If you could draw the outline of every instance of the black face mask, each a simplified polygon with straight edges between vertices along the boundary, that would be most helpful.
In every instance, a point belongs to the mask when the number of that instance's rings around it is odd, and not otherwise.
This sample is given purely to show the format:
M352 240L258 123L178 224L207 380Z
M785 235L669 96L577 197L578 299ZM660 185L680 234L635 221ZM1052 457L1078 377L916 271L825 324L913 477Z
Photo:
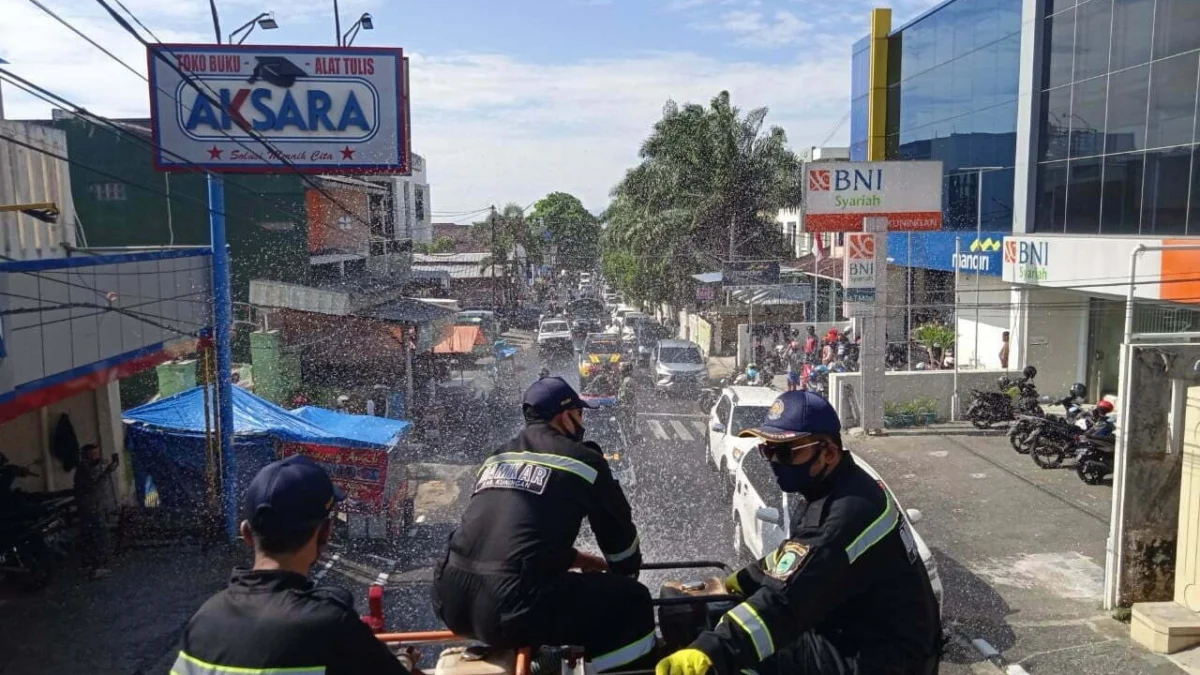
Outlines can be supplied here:
M825 479L821 476L810 476L810 470L820 454L818 451L808 461L798 464L786 464L775 462L770 462L770 466L782 491L790 493L798 493L808 498L812 495L818 493Z
M585 434L585 427L581 424L576 424L573 432L564 432L564 435L573 441L578 442L582 442Z

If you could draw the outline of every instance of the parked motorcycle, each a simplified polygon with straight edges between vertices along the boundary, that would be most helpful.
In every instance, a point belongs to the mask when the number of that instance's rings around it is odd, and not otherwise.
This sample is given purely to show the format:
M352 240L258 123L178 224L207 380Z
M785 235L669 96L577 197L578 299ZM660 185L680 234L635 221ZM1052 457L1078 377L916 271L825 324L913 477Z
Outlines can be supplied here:
M968 407L966 416L977 429L989 429L993 424L1015 420L1018 414L1043 416L1036 388L1031 380L1024 380L1016 385L1017 391L1014 402L1013 386L1010 380L1003 377L998 380L999 391L972 390L974 398Z
M1076 449L1076 471L1081 480L1090 485L1096 485L1102 483L1106 477L1113 473L1115 450L1115 436L1084 436Z
M41 589L48 583L58 562L66 557L69 534L68 514L74 505L74 498L69 496L58 496L52 499L29 500L23 508L10 509L0 521L0 577L13 582L21 588L29 591Z
M1009 442L1016 452L1023 454L1030 454L1030 439L1034 431L1043 421L1064 420L1072 425L1084 411L1079 404L1086 398L1087 390L1086 385L1077 382L1071 388L1067 396L1055 401L1047 397L1040 398L1038 403L1049 403L1053 402L1063 407L1065 411L1065 415L1062 419L1055 415L1044 414L1039 407L1036 412L1024 413L1018 413L1016 421L1010 426L1008 434Z

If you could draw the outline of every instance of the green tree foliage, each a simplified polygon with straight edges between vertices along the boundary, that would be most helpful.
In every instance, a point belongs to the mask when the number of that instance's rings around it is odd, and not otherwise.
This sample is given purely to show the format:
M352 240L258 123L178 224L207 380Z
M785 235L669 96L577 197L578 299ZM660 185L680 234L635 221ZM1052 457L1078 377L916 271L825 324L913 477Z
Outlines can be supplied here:
M609 225L603 237L605 271L629 296L655 302L685 301L690 274L719 269L726 259L777 259L783 244L773 217L780 208L797 208L802 200L801 162L786 146L786 133L779 127L763 128L768 109L762 107L743 114L730 103L729 92L722 92L708 105L666 103L663 116L640 148L641 164L629 170L612 192L613 200L604 217Z
M514 203L510 203L502 209L473 224L470 234L476 242L489 248L489 254L480 263L480 269L486 269L495 263L500 268L507 283L509 294L525 273L522 263L540 265L543 258L543 235L541 229L530 219L525 216L525 209ZM504 302L510 302L514 296L508 295Z
M598 264L601 231L597 218L584 207L578 198L568 193L553 192L537 202L529 218L549 233L549 241L556 246L558 267L576 270L593 270Z

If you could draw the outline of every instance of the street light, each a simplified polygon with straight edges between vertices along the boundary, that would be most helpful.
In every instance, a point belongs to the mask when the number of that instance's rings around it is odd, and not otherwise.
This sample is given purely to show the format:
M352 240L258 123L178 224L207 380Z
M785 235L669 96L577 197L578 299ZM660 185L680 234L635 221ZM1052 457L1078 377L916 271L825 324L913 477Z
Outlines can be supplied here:
M256 26L266 30L273 30L278 28L278 24L274 18L272 13L265 12L260 14L229 34L227 42L233 45L235 37L242 32L241 38L237 40L237 44L242 44L253 31Z
M983 176L985 172L1005 170L1012 167L998 166L982 166L978 167L964 167L955 174L973 172L977 174L977 207L976 243L981 238L982 230L983 206ZM974 348L973 359L974 367L978 369L980 365L980 360L978 352L979 346L980 292L981 274L979 270L975 270L976 281L975 286L975 305ZM956 367L959 362L956 336L955 353L955 361ZM954 262L956 276L961 262L956 258ZM957 307L957 283L955 293ZM957 314L955 318L957 336Z
M360 29L373 30L373 21L370 13L363 13L362 15L348 31L342 37L342 46L351 46Z

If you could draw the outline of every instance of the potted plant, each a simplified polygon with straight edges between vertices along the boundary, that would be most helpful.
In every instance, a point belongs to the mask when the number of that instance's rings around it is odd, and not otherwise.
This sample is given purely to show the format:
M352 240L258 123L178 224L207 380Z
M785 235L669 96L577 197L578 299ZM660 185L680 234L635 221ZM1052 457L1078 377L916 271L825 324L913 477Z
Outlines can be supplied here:
M935 322L919 326L914 332L914 339L919 343L925 346L929 353L932 364L936 367L940 367L945 350L954 347L955 339L955 329L945 324Z
M886 428L893 428L899 426L899 416L898 418L899 407L896 403L884 401L884 410L883 423Z
M937 419L937 400L933 398L921 398L916 400L918 423L927 425L936 423Z
M916 407L914 402L909 402L900 407L898 416L902 427L915 426L917 420Z

